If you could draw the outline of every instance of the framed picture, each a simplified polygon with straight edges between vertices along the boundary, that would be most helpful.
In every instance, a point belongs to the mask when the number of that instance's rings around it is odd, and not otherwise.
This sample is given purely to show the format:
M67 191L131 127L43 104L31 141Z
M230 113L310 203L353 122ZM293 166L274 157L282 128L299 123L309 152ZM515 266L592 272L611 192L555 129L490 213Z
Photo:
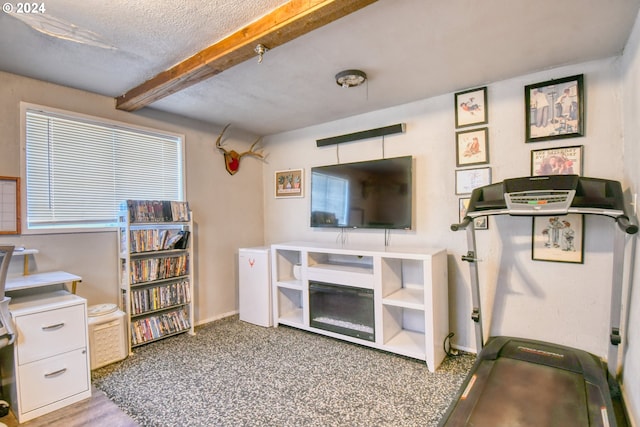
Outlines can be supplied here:
M475 188L487 185L491 183L491 167L485 167L483 168L467 169L457 170L455 179L456 183L456 194L468 194L472 192L474 188Z
M458 167L465 166L489 163L488 127L484 127L482 128L456 132L456 163Z
M0 177L0 235L7 234L20 234L21 230L20 201L20 178L16 177Z
M583 263L584 231L584 219L582 214L569 214L561 216L542 216L533 217L532 248L532 259L535 260L574 263Z
M550 175L575 174L583 176L583 145L578 146L563 147L535 150L531 150L531 176Z
M525 86L526 132L526 142L532 142L562 138L584 136L584 115L583 74L531 85Z
M459 223L461 223L466 215L468 208L469 203L471 198L459 198ZM474 230L484 230L488 229L488 216L481 216L483 217L478 217L474 219Z
M303 177L304 179L303 169L293 169L295 170L275 171L275 198L282 198L303 197Z
M460 92L455 94L455 127L458 128L488 123L487 100L487 88L483 87Z

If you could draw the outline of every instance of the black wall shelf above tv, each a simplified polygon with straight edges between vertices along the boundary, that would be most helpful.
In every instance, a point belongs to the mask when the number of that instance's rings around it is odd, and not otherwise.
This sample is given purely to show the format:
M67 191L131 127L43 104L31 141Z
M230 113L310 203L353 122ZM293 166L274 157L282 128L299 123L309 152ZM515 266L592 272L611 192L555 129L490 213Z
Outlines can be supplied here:
M384 127L373 129L343 135L316 140L317 146L318 147L365 139L399 133L405 133L405 123L400 123Z

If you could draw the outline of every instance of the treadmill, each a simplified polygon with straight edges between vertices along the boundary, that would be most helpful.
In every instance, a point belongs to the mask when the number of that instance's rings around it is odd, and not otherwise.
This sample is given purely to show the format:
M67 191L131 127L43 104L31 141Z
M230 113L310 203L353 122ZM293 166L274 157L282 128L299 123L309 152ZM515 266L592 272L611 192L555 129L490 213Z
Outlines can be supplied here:
M625 211L621 184L616 181L572 175L553 175L507 179L502 182L473 189L467 212L461 223L450 225L453 231L467 229L468 253L461 258L469 263L473 305L472 318L474 322L478 355L476 361L454 400L438 426L509 427L532 426L595 426L612 427L619 426L613 404L619 397L619 390L616 380L618 349L621 339L620 332L625 236L637 233L639 227L630 223ZM474 219L481 216L496 215L527 216L557 216L571 213L608 216L615 221L614 262L610 320L611 324L608 365L596 356L585 351L545 342L514 337L501 336L491 337L484 344L477 264Z

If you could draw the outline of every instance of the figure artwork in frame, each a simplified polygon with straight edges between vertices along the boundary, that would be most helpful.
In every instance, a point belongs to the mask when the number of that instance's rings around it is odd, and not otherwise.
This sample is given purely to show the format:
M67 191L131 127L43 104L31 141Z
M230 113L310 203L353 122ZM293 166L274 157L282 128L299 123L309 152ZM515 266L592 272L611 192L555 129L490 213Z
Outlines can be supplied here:
M569 147L560 147L547 149L531 150L531 176L556 175L563 175L574 174L582 176L583 154L583 146L573 146Z
M482 128L456 132L456 162L458 167L488 163L489 159L488 132L487 126Z
M459 222L462 223L466 215L470 201L470 198L459 198ZM475 230L488 230L488 216L482 216L480 217L476 217L473 222Z
M532 256L533 260L575 263L583 263L584 219L582 214L568 214L561 216L533 216Z
M487 104L487 88L483 87L460 92L455 94L455 127L458 128L488 123Z
M532 142L562 138L584 136L584 117L583 74L560 79L552 80L541 83L525 86L526 130L526 142Z

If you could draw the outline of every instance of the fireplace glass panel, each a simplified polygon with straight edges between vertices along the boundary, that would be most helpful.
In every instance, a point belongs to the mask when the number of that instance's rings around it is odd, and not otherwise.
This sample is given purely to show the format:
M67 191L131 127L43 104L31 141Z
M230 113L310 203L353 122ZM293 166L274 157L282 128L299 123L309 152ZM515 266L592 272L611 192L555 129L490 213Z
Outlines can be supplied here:
M316 328L375 342L374 315L373 290L369 289L337 285L327 283L311 281L309 285L310 295L310 325Z

